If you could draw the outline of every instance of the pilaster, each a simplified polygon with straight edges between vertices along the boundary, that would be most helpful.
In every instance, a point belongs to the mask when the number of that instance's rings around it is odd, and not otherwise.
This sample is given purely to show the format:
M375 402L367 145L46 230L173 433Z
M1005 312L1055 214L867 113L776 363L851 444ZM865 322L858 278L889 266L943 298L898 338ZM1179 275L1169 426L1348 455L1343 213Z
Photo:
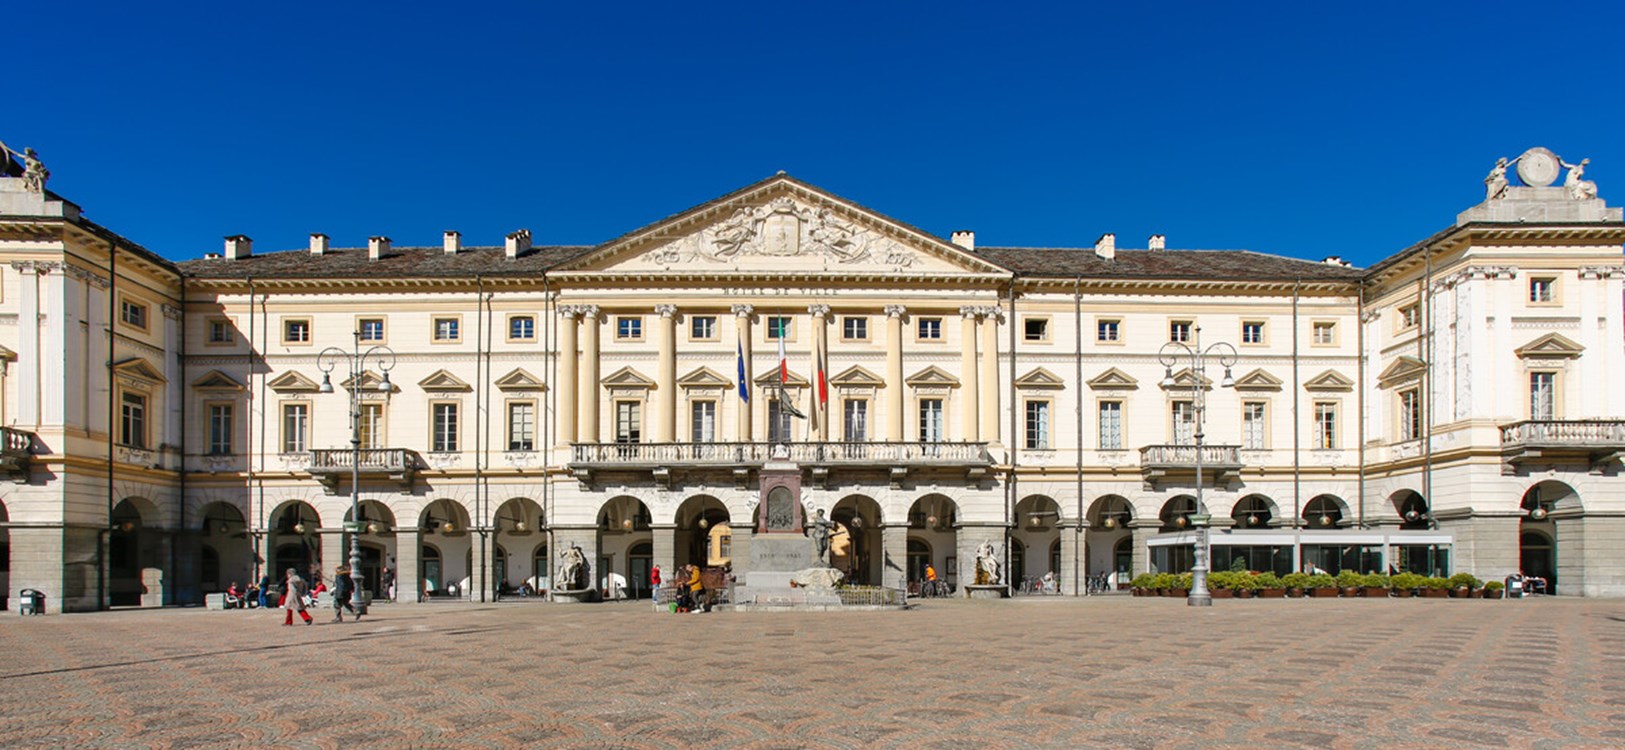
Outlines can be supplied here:
M808 371L812 379L809 405L812 415L809 427L811 441L824 441L828 435L838 435L838 431L829 430L827 404L819 402L818 370L821 356L827 347L827 320L831 309L829 305L818 304L808 306L812 328L812 365Z
M653 308L659 317L657 337L658 357L655 393L655 415L652 433L655 442L674 442L676 415L676 367L675 350L677 305L661 303Z
M578 379L578 326L579 306L565 305L559 307L558 372L556 378L557 441L559 447L566 448L576 438L577 406L576 394Z
M886 418L883 422L882 439L886 441L903 441L905 433L903 419L906 388L903 378L902 357L902 319L906 311L904 305L886 305L883 310L887 316L886 327L886 363L885 388ZM906 564L906 556L899 556L896 561L901 571ZM891 565L888 561L886 575L890 575Z
M738 337L737 351L744 370L739 376L741 383L736 383L736 389L742 384L751 395L751 399L738 399L736 426L736 441L741 442L750 442L752 437L754 398L752 379L754 369L752 365L752 318L754 310L753 306L746 304L735 304L731 309L736 318Z
M1000 408L998 364L998 328L1003 316L1002 310L996 307L988 307L983 310L981 325L981 362L979 403L981 414L981 439L996 444L1001 443L999 420Z
M673 581L676 574L676 550L675 539L676 529L674 524L651 524L652 564L659 566L662 574L663 583Z
M1132 542L1132 559L1129 577L1152 571L1150 565L1148 540L1158 533L1155 522L1147 522L1143 526L1136 522L1131 522L1130 527Z
M417 603L421 601L422 587L420 573L420 557L421 531L415 527L408 528L398 527L395 533L395 571L396 601L402 603Z
M963 384L960 389L960 439L975 442L980 440L980 422L983 418L979 408L980 388L980 374L977 355L978 323L982 308L973 306L964 306L959 311L962 317L961 330L961 357L960 376Z
M18 274L18 316L17 399L16 424L29 427L40 426L41 379L40 328L38 324L40 312L39 284L40 264L32 261L12 262L12 267Z
M1087 590L1083 582L1088 573L1087 560L1088 560L1087 535L1077 524L1069 524L1063 523L1060 527L1060 539L1061 547L1060 570L1056 572L1060 580L1061 593L1071 596L1080 596L1085 594Z
M581 345L582 351L579 365L577 425L577 443L600 443L599 399L600 367L600 308L595 305L580 306L582 328Z
M907 587L907 539L909 530L907 524L887 524L881 528L883 561L882 574L882 585L887 588L902 589Z

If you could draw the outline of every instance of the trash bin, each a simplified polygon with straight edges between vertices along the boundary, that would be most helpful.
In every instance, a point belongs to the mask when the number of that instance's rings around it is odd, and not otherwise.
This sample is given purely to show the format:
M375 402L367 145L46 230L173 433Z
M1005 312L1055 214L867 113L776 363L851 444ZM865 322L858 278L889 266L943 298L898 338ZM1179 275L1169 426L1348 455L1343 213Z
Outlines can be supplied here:
M45 596L43 592L33 589L21 589L19 597L19 615L34 615L45 614Z
M1524 594L1524 579L1520 576L1509 576L1505 579L1506 597L1510 599L1522 598Z

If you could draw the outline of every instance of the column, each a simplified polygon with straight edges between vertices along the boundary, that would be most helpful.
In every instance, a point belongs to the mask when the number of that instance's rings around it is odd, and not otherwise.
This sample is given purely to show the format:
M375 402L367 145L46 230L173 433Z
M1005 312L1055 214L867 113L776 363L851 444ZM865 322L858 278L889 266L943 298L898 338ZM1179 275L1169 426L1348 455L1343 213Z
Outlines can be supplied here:
M397 527L395 531L395 565L396 601L402 603L417 603L421 601L420 554L421 531L415 527Z
M575 439L576 431L577 339L577 317L580 311L579 306L571 305L559 305L558 373L556 377L556 433L558 447L565 448Z
M1089 573L1088 566L1087 531L1086 527L1080 528L1080 520L1074 519L1069 521L1064 521L1059 525L1061 549L1060 565L1061 569L1056 572L1061 582L1061 593L1070 596L1083 596L1087 591L1083 581Z
M961 331L961 357L960 376L962 383L960 390L960 439L972 442L980 441L979 422L981 418L978 404L980 395L977 349L977 320L982 307L966 306L959 309L962 316Z
M902 358L902 318L906 311L904 305L886 305L883 309L887 316L885 389L886 418L883 422L882 440L893 442L906 440L903 427L904 403L906 396L906 388L903 377ZM906 558L899 558L898 566L906 565ZM889 562L886 569L889 576L891 568Z
M882 585L887 588L901 589L907 587L907 543L908 527L906 523L884 525L881 530L882 542Z
M828 413L825 404L820 403L817 376L820 356L827 349L827 320L831 309L829 305L810 305L808 309L812 325L812 350L811 355L812 365L808 371L811 378L809 405L812 415L810 422L810 440L817 442L825 440L832 436L839 437L839 430L830 430Z
M1136 520L1129 522L1132 539L1132 560L1129 574L1131 578L1142 573L1151 572L1148 540L1156 534L1158 521L1140 521Z
M165 348L162 365L167 382L166 386L164 432L158 443L174 446L177 468L183 465L184 457L179 454L183 426L181 420L181 406L185 381L180 359L182 344L180 335L183 311L177 307L162 303L160 307L163 319ZM159 460L167 460L161 456Z
M40 305L36 262L30 261L12 262L12 267L18 272L19 310L18 326L19 342L16 367L18 375L16 425L28 427L40 425L40 370L42 363L40 352L40 332L38 324Z
M1003 316L1002 310L995 306L983 308L983 318L981 324L981 362L979 403L981 412L981 439L996 444L1000 443L999 407L998 340L998 328Z
M69 328L77 329L78 323L67 314L68 277L63 262L40 263L38 279L41 290L40 308L44 313L44 324L39 333L39 349L45 353L39 364L41 399L39 407L39 418L42 423L52 425L65 425L64 403L68 396L66 363L68 335ZM161 365L170 381L168 388L173 393L178 393L180 385L178 373L171 376L170 366L178 361L178 346L170 346L164 354ZM170 432L156 442L179 442L177 433ZM178 401L171 400L169 421L178 425L178 417L172 414Z
M754 400L757 396L752 383L754 371L752 363L752 333L751 317L753 313L753 306L746 304L736 304L731 308L736 317L736 324L738 328L738 349L743 362L743 377L752 400L748 401L740 399L738 406L735 441L740 442L752 442L752 416ZM736 393L739 386L736 382Z
M652 564L658 565L661 571L663 584L674 581L676 575L675 536L676 530L674 524L651 524L652 542Z
M677 306L672 304L659 304L654 308L659 317L657 338L658 358L655 394L655 410L653 436L653 441L669 443L675 441L676 409L676 363L675 358L676 320Z
M487 530L469 535L472 563L468 572L470 584L467 591L461 592L464 599L475 602L494 601L494 553L495 535Z
M337 528L332 529L324 529L319 533L321 558L320 562L323 578L328 584L331 590L334 571L339 565L348 564L348 548L345 535ZM300 574L307 574L304 570Z
M582 314L582 349L577 390L577 441L581 443L600 443L599 397L600 365L599 356L600 308L594 304L579 307Z

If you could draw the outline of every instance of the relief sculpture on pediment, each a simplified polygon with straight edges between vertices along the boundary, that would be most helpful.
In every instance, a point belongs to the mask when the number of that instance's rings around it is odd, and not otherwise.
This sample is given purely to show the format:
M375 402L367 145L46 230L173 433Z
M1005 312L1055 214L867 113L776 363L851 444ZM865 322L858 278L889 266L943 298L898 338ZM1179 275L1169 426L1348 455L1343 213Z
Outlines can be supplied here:
M896 242L841 219L829 208L812 209L783 196L763 205L739 207L726 219L691 236L676 240L652 252L648 257L657 263L673 265L689 262L734 263L746 256L775 258L822 257L841 264L874 264L895 267L911 267L917 262L916 255Z

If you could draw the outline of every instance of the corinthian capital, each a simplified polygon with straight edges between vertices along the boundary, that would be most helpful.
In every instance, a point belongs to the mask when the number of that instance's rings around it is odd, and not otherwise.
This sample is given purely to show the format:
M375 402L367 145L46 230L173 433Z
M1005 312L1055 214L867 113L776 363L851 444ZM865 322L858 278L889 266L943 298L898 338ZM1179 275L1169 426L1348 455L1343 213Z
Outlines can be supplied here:
M741 318L749 318L754 312L754 306L747 304L736 304L731 306L733 314Z
M890 318L900 318L904 316L907 309L904 305L896 304L883 306L883 312Z
M815 304L808 307L808 311L814 318L827 317L831 311L831 306L824 304Z
M670 318L675 316L677 312L677 306L674 304L658 304L654 307L654 311L663 318Z

